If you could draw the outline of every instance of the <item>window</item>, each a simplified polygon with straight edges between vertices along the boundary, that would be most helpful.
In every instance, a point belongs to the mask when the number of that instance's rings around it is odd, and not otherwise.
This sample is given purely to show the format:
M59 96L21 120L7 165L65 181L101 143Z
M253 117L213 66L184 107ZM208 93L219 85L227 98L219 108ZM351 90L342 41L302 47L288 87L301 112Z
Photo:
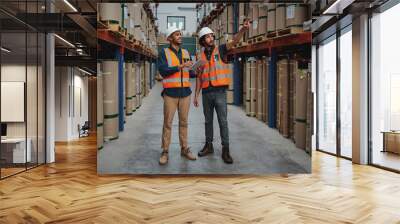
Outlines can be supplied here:
M342 31L339 41L340 49L340 137L340 155L349 158L353 157L352 156L352 33L351 26L349 26Z
M1 100L0 109L0 121L2 128L2 137L0 147L0 179L4 178L37 166L46 162L45 161L45 79L46 39L44 33L26 26L4 13L0 12L2 19L0 26L0 94L3 98L8 95L21 95L14 98L17 105L13 105L16 110L11 110L10 106L13 102ZM42 1L36 1L28 4L26 1L9 1L10 6L19 6L21 15L26 12L31 13L37 13L42 11L41 6L46 2Z
M183 16L167 16L167 28L172 27L176 27L182 30L185 30L185 17Z
M399 29L393 29L397 24L400 19L400 3L391 8L378 14L374 14L371 20L371 75L370 84L371 88L370 107L370 118L371 122L370 129L370 137L372 142L370 155L372 164L396 170L400 170L400 113L400 105L399 101L400 89L400 65L398 59L398 55L400 51L400 47L399 43L400 33Z
M318 50L318 96L318 134L318 149L324 151L335 154L337 150L337 127L336 123L337 119L336 107L337 91L336 85L337 81L336 56L336 34L319 45Z

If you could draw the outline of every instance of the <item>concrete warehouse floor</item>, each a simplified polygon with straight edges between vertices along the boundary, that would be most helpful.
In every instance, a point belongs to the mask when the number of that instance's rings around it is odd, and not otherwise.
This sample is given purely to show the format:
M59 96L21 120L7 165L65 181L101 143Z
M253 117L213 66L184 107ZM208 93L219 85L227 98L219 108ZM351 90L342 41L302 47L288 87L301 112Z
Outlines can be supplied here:
M180 157L180 148L178 136L178 117L176 112L173 127L169 157L169 163L161 167L158 162L161 150L160 146L163 120L163 101L160 95L162 88L161 83L157 83L150 93L144 100L142 107L126 119L125 131L119 133L119 139L104 144L104 148L98 152L98 174L258 174L281 173L311 173L311 158L304 150L296 148L292 141L281 136L277 130L270 128L265 124L253 118L246 116L244 111L240 107L228 105L228 117L230 136L230 144L231 154L234 160L232 165L224 164L221 158L221 148L217 118L215 113L214 120L214 147L216 151L213 155L199 158L195 161L189 161ZM192 152L196 154L203 147L205 138L204 133L204 117L201 106L197 109L191 104L189 119L189 142Z

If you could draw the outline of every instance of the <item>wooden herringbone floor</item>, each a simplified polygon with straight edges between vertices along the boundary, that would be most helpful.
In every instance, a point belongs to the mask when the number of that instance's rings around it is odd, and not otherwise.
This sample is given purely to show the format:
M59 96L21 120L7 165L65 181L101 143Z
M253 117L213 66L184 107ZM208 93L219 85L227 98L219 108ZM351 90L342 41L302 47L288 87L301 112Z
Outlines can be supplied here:
M187 176L183 177L171 176L96 176L96 155L95 138L88 138L79 142L57 145L57 163L40 167L10 178L0 181L0 223L172 223L323 223L400 223L400 175L372 167L353 165L348 161L317 152L313 156L313 175L239 176Z

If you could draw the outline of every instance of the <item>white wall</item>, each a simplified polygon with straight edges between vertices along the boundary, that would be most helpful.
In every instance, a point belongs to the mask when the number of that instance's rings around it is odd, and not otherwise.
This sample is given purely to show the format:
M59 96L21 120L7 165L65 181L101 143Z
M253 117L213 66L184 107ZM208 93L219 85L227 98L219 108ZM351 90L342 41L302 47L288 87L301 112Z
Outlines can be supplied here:
M36 67L32 66L28 66L17 64L5 64L1 66L1 81L5 81L5 82L9 81L26 82L26 75L28 75L29 84L32 84L31 75L36 76ZM7 137L25 137L25 133L26 121L24 122L7 122L8 126L7 127ZM28 125L28 129L36 128L36 121L37 117L35 112L35 114L28 113L27 115ZM32 92L28 91L27 94L27 102L28 104L36 100L36 87ZM7 108L1 108L1 110L7 110ZM32 131L28 131L28 137L31 132ZM34 106L36 109L36 104ZM35 121L33 124L32 121ZM36 86L36 80L35 83ZM30 90L32 89L27 89Z
M25 82L26 86L26 106L24 105L21 112L26 112L26 120L22 122L7 122L7 137L12 138L24 138L25 134L29 140L30 138L32 157L32 161L36 162L36 158L38 158L40 163L44 163L45 138L44 140L45 130L44 102L45 98L44 81L44 75L42 67L34 65L16 64L17 63L9 64L4 63L1 67L1 71L2 81L11 81ZM10 110L10 108L0 108L3 110ZM1 97L7 97L5 94ZM9 112L13 111L6 111Z
M186 3L182 4L170 3L161 3L158 8L157 12L158 22L159 31L162 33L166 33L167 27L167 16L185 16L185 29L183 32L185 36L191 36L191 34L195 32L197 28L197 17L196 12L194 9L193 11L187 10L179 10L178 7L196 8L195 7L196 3Z
M75 68L67 67L56 67L55 100L55 120L56 126L55 141L70 141L79 137L78 128L78 124L83 125L88 119L88 78ZM82 114L79 113L79 103L81 106Z
M81 115L75 106L75 117L73 125L72 134L74 138L78 137L78 132L77 128L78 124L83 125L85 121L88 121L88 77L86 76L81 76L84 74L79 71L75 69L74 74L74 82L75 90L78 90L75 88L80 88L81 93L80 101L81 99L81 111L82 109ZM76 95L74 96L76 101L77 99ZM73 93L77 94L77 91ZM78 102L75 101L76 105Z
M71 80L70 73L70 69L67 67L56 67L55 72L55 87L56 85L55 92L55 122L56 126L55 131L55 141L67 141L68 139L69 127L68 123L69 111L69 97L68 93Z

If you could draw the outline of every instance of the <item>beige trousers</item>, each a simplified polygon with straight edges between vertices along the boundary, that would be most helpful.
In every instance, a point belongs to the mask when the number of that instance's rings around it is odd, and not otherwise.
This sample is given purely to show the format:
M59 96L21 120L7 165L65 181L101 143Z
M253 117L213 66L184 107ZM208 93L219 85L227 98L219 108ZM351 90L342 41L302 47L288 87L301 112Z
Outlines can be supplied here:
M191 99L190 95L186 97L182 98L177 98L171 97L164 95L164 117L162 137L162 143L161 147L164 151L168 151L171 140L171 132L173 120L176 110L178 110L179 124L179 139L181 148L187 149L188 145L187 141L188 133L188 117L190 106Z

